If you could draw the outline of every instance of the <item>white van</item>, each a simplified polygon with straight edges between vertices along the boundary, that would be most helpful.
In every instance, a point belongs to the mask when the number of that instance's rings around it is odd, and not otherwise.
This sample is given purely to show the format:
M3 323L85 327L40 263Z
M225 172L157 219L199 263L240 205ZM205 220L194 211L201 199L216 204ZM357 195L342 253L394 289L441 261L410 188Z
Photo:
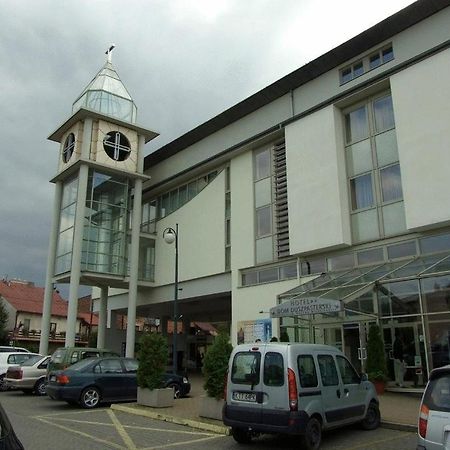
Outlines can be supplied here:
M281 433L301 436L303 449L319 449L322 431L359 421L364 429L376 429L380 423L380 415L377 395L373 384L367 381L367 375L359 376L344 354L335 347L313 344L267 343L237 345L231 353L227 378L226 401L223 410L223 422L232 429L232 435L238 443L249 443L253 437L261 433Z
M435 369L430 372L429 380L425 389L421 403L418 424L418 441L417 450L444 450L449 448L450 442L450 365Z

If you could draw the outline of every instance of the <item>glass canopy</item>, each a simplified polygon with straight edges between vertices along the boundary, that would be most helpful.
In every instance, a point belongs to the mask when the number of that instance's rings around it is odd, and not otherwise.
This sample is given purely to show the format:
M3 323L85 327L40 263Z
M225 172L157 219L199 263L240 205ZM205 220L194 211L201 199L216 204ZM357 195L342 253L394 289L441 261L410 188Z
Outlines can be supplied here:
M346 304L373 289L375 285L396 280L403 280L415 278L427 277L432 275L450 273L450 254L439 254L441 255L424 256L401 262L391 262L343 271L338 271L325 273L310 281L279 295L279 302L283 303L289 300L311 297L339 300Z
M136 123L137 108L133 100L117 74L110 61L107 61L103 68L96 75L73 104L72 111L73 115L79 108L85 108L97 111L103 114L111 116L127 122Z

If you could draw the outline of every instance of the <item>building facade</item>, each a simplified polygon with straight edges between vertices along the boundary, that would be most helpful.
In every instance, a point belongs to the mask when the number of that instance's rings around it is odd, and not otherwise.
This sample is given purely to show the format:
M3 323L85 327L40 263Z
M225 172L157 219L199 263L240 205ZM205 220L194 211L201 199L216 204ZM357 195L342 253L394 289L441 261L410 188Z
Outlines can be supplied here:
M368 329L373 322L382 326L388 361L393 362L392 347L396 335L402 334L408 381L422 383L431 369L450 362L450 208L448 202L450 179L447 174L450 164L449 87L450 59L450 2L420 0L258 92L147 156L143 163L141 192L117 179L114 187L94 178L89 187L130 193L123 211L119 254L101 250L103 241L85 231L81 240L86 260L63 267L50 267L48 282L78 280L97 287L100 327L113 345L125 344L131 355L130 326L126 333L106 326L108 314L128 314L130 324L136 316L159 319L163 333L168 321L179 320L177 347L182 359L191 359L196 343L187 331L191 320L227 324L233 344L275 336L292 341L327 343L342 348L358 369L364 370ZM164 242L165 230L177 227L177 249ZM101 131L96 142L108 142L108 133L120 131L116 125ZM125 217L132 215L134 227L139 213L140 230L127 230ZM311 305L322 307L338 301L339 311L312 310ZM107 238L108 249L114 248L115 240ZM127 169L116 164L117 174ZM106 170L96 164L94 170Z

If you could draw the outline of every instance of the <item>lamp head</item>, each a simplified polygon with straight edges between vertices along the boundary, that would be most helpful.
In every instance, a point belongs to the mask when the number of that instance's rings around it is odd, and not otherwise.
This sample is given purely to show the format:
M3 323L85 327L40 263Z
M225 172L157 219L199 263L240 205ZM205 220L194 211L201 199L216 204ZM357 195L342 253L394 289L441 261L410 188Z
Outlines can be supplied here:
M171 244L176 241L176 236L173 230L167 230L165 234L164 235L164 239L166 243Z

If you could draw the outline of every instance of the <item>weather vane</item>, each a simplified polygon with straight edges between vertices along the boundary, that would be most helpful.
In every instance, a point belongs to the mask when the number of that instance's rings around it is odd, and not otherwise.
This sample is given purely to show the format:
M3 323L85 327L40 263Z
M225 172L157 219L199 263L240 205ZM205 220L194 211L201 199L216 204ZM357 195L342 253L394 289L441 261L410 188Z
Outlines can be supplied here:
M107 61L110 62L111 62L111 53L114 48L115 48L115 44L111 44L111 46L109 47L105 53L107 56Z

